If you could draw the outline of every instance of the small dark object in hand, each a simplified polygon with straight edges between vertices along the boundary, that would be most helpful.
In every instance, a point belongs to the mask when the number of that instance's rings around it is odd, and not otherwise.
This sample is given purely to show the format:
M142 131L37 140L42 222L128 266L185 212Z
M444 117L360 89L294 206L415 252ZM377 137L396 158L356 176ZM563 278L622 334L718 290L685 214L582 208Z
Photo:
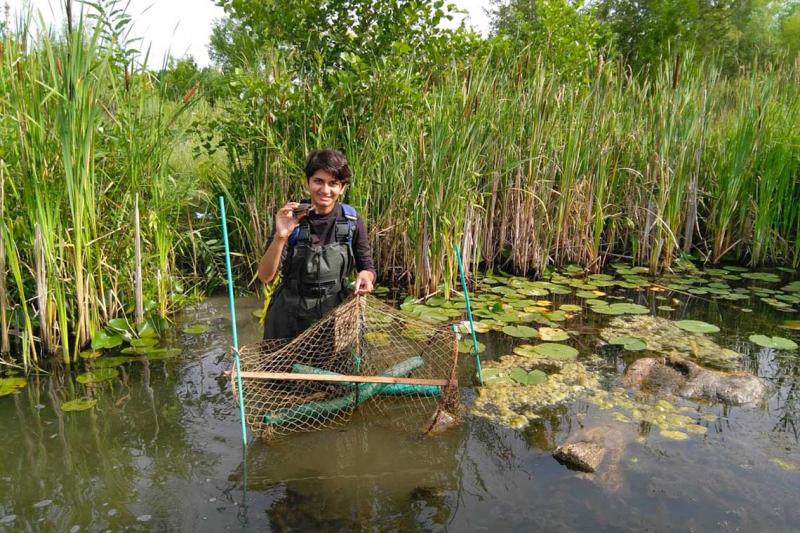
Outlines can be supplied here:
M294 218L301 218L309 213L311 208L311 204L300 204L297 208L293 209L292 214Z

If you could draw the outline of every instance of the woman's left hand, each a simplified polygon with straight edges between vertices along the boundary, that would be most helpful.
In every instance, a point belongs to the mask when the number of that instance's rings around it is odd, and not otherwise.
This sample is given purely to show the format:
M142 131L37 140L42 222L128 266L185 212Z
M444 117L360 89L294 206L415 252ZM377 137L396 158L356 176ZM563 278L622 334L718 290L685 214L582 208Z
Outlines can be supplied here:
M355 295L363 295L372 292L374 287L373 282L373 276L372 272L366 270L358 273L355 284Z

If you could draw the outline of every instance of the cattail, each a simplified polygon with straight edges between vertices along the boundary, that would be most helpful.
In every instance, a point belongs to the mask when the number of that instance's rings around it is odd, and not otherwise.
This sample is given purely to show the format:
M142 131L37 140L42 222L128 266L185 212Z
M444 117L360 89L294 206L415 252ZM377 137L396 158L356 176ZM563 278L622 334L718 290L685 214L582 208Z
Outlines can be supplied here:
M200 84L199 81L194 83L192 87L184 94L182 98L183 104L187 104L197 92L199 88Z

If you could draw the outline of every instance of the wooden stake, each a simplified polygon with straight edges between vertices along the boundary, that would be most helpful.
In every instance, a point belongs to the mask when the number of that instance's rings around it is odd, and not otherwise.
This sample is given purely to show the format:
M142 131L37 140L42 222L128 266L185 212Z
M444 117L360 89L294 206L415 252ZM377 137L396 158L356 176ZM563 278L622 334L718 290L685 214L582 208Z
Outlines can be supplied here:
M39 223L34 224L34 252L35 274L36 294L37 302L40 318L39 330L44 353L50 353L53 348L51 323L48 308L47 287L45 257L41 227Z
M450 380L436 379L400 378L401 377L378 376L337 375L304 374L298 373L256 372L242 371L240 377L243 379L257 379L291 381L309 381L332 382L375 383L429 385L445 387L450 384ZM236 375L235 370L232 370L234 380Z
M143 300L142 277L141 252L141 243L140 220L138 201L138 192L134 199L134 242L135 264L135 322L137 327L141 325L144 321L143 314Z

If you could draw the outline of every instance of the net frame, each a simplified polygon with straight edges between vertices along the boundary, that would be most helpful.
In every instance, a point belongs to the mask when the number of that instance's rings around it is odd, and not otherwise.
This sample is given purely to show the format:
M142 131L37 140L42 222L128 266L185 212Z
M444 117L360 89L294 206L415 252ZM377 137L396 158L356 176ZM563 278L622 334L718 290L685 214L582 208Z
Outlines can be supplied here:
M429 432L433 429L440 413L445 412L457 420L461 411L457 374L459 334L453 329L432 324L387 305L374 296L351 296L294 339L270 339L246 345L239 349L245 420L252 433L271 442L294 433L339 427L349 422L356 410L366 413L371 421L409 431ZM236 399L236 377L234 368L231 377L232 388Z

